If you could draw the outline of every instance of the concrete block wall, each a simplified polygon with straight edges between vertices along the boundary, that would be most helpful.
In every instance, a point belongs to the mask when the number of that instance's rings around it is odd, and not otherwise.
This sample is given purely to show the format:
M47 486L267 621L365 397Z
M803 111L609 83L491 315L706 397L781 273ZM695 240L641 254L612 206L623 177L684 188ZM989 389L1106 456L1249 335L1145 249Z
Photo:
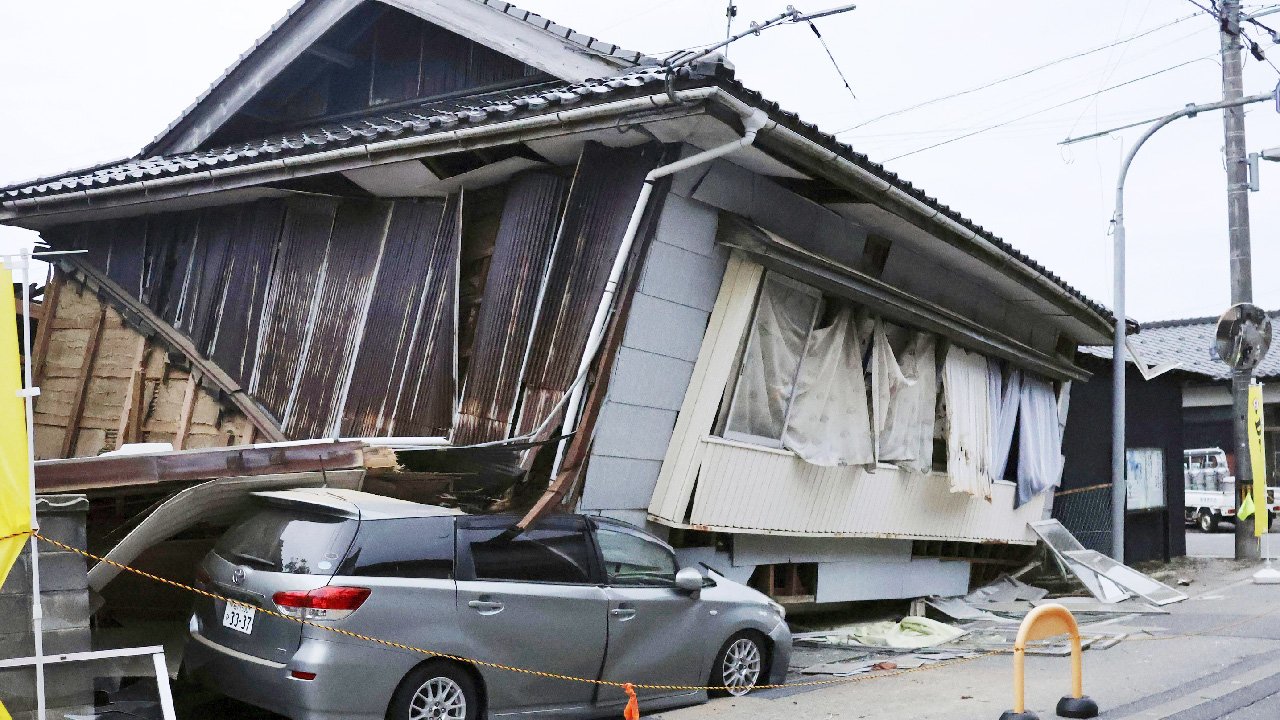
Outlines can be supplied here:
M630 311L624 335L610 378L608 393L598 421L579 511L611 517L645 527L647 510L704 335L727 262L727 250L715 245L718 210L673 193L667 196ZM649 529L665 535L665 529L655 526Z
M84 557L41 542L39 549L41 580L41 602L44 618L44 650L46 655L87 651L91 649L89 618L91 614L86 563ZM0 590L0 658L28 657L34 655L34 636L32 626L32 562L29 543L18 559ZM48 718L62 717L70 713L83 713L92 706L93 692L92 669L82 664L69 664L46 666L46 685L48 701ZM37 510L41 534L74 547L84 547L86 542L85 522L88 505L87 499L79 494L38 497ZM0 699L16 720L34 717L35 702L35 671L31 666L0 671Z

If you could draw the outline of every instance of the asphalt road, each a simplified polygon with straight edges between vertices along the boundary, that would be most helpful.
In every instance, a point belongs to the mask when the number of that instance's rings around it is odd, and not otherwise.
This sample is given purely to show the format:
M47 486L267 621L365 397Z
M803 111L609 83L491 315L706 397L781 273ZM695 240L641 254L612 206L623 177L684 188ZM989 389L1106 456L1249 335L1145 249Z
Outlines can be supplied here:
M1198 529L1190 528L1186 530L1186 548L1188 557L1221 558L1234 558L1234 538L1232 525L1224 522L1217 533L1202 533ZM1280 522L1276 522L1272 532L1264 538L1264 555L1273 558L1280 558ZM1279 713L1274 717L1280 717Z

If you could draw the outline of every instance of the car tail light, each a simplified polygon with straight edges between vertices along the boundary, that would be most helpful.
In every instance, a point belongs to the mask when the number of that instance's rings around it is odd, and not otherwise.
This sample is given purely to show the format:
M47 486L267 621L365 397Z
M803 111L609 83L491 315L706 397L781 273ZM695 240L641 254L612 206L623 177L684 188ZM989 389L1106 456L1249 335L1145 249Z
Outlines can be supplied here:
M309 591L282 591L274 594L272 600L283 613L309 620L337 620L345 618L361 606L371 593L369 588L337 586L328 586Z
M289 677L300 680L309 681L315 680L317 674L313 672L309 672L297 670L292 670Z

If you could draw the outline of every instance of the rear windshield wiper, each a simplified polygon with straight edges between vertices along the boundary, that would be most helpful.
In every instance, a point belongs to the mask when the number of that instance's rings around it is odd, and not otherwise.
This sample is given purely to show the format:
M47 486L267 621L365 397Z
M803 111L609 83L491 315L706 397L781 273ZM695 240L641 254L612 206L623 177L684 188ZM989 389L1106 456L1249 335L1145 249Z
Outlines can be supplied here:
M232 559L245 563L258 566L258 569L262 569L271 570L275 568L275 563L269 560L253 555L233 551L229 553Z

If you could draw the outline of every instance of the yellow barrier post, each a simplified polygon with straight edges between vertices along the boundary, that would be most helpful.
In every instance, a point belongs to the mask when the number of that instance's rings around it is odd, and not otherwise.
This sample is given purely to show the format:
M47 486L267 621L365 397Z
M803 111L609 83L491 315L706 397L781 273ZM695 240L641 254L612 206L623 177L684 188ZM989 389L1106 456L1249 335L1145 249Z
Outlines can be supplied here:
M1033 609L1023 620L1016 638L1014 649L1014 709L1003 713L1000 720L1040 720L1037 714L1025 709L1025 659L1027 643L1064 634L1071 637L1072 694L1063 697L1057 705L1056 715L1067 718L1092 718L1097 716L1099 711L1097 703L1083 694L1082 648L1078 626L1071 612L1061 604L1048 604Z

